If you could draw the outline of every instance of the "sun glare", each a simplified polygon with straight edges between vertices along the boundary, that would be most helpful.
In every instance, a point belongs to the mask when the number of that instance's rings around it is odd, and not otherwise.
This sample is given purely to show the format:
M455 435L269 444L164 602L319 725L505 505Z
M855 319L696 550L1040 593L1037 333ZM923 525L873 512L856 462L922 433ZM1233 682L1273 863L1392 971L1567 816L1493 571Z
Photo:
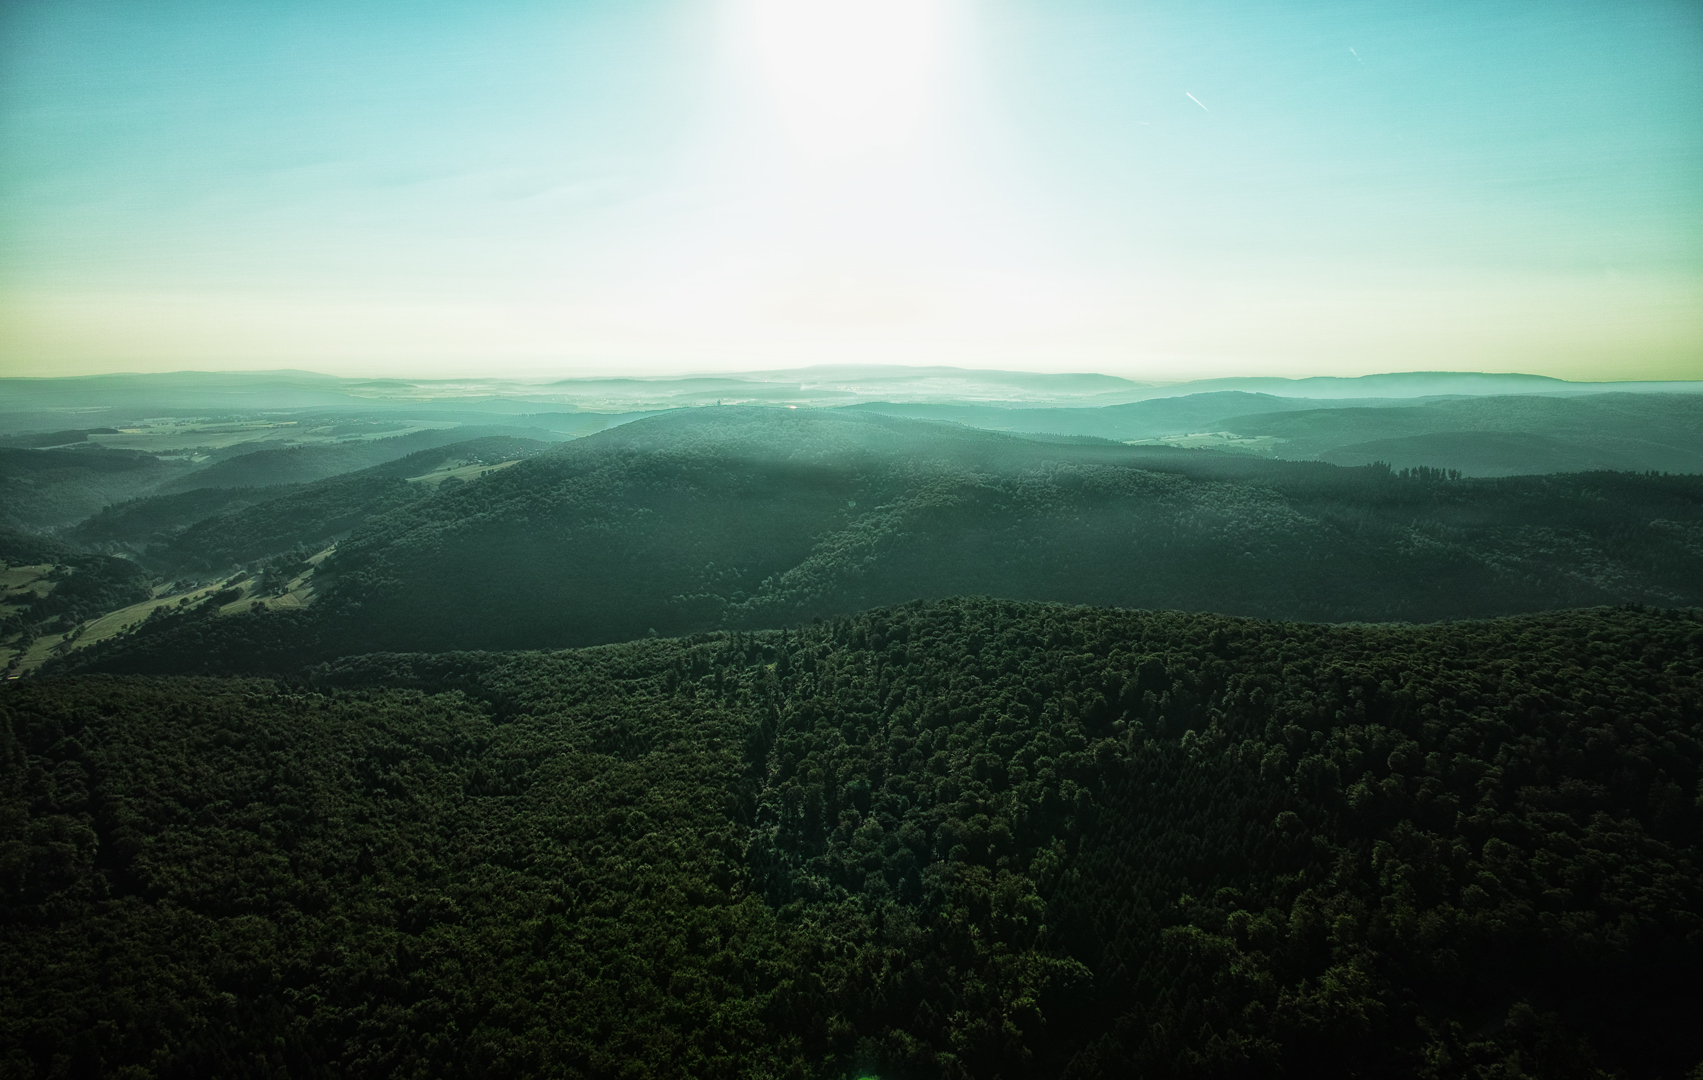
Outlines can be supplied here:
M919 135L931 107L938 62L942 0L736 0L737 36L771 96L777 114L796 148L810 158L847 159L902 147Z

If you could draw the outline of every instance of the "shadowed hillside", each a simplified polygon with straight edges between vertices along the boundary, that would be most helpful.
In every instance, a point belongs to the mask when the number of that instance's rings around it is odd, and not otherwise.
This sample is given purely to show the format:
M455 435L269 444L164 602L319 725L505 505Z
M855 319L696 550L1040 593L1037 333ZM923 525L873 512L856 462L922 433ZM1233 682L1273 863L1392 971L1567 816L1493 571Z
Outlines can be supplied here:
M94 448L68 450L0 447L0 527L41 529L69 525L111 504L153 492L189 469L183 462L163 461L151 455Z

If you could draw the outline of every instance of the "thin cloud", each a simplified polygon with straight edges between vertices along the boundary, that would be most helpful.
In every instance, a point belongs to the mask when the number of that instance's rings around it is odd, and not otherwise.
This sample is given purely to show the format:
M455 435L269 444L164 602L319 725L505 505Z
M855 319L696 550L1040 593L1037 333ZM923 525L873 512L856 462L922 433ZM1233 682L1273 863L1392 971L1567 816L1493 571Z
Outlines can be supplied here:
M1210 112L1210 110L1191 93L1185 91L1185 95L1187 96L1204 110Z

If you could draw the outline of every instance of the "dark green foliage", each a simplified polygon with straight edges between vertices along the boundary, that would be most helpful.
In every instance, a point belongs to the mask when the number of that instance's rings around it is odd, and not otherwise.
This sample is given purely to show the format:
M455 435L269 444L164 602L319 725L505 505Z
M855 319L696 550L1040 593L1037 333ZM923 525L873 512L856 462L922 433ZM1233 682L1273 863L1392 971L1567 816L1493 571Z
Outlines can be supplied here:
M475 463L494 464L532 456L549 447L549 443L534 439L509 436L487 436L463 440L423 450L363 470L361 475L406 478L420 476L450 465Z
M94 447L70 450L25 449L0 447L0 526L31 529L52 528L72 524L108 505L151 492L186 471L187 466L134 451L110 450Z
M180 493L139 498L108 506L64 533L67 539L85 546L127 550L140 554L152 546L166 543L185 528L204 519L279 497L290 488L200 488Z
M93 644L49 661L45 669L55 674L97 671L119 674L229 674L233 672L297 676L307 666L344 651L340 639L329 636L323 615L311 609L288 609L217 616L217 609L202 605L160 608L134 633Z
M264 620L221 628L227 639L204 651L205 630L165 620L55 662L59 669L168 673L291 672L303 662L378 648L527 647L588 644L717 629L778 627L916 598L976 595L1338 621L1479 617L1610 602L1703 604L1703 478L1608 473L1467 480L1441 470L1338 467L1160 448L1041 443L973 429L865 415L726 408L691 410L625 425L424 499L354 496L363 478L330 481L195 527L182 541L199 567L321 542L338 526L354 530L316 573L314 615L288 624L309 634L292 644Z
M0 527L0 561L15 566L59 563L77 554L77 549L57 539L10 528Z
M1319 459L1349 467L1383 461L1398 470L1415 466L1447 468L1474 476L1505 476L1525 474L1574 472L1646 465L1645 461L1627 460L1559 438L1527 433L1465 431L1430 433L1423 435L1373 440L1333 447L1318 454ZM1689 466L1672 471L1689 472L1703 471L1703 453L1696 462L1667 460L1660 464Z
M173 570L217 570L302 546L315 550L369 518L433 494L430 489L394 477L366 476L339 477L314 483L267 500L202 519L146 553L149 562Z
M196 521L147 553L150 561L174 571L219 569L302 547L313 552L366 520L435 494L433 487L407 483L405 478L420 475L450 463L483 462L492 464L534 454L548 444L510 437L487 437L431 448L348 475L325 479Z
M1385 459L1393 464L1464 468L1474 475L1500 475L1592 469L1653 470L1703 473L1703 396L1692 394L1648 394L1614 393L1579 396L1520 396L1450 399L1400 407L1323 409L1240 416L1224 422L1241 435L1273 435L1284 439L1280 452L1287 457L1318 457L1350 465Z
M306 695L259 683L84 682L5 695L0 705L6 719L0 960L0 1048L13 1072L141 1067L156 1075L597 1075L744 1076L767 1063L776 1070L797 1052L762 1026L761 1010L781 979L772 912L740 886L741 839L718 797L739 773L737 718L699 710L687 725L654 696L628 692L593 667L569 683L578 693L538 720L510 717L500 724L463 696L403 692ZM655 744L649 752L612 754L601 745L613 709Z
M796 631L710 635L552 654L373 655L321 667L309 684L97 677L31 681L0 694L0 1043L16 1073L134 1069L127 1075L594 1076L1146 1076L1677 1077L1703 1059L1703 815L1703 623L1695 614L1605 609L1433 627L1335 627L973 600L892 608Z
M977 594L1137 607L1203 609L1275 618L1413 621L1483 616L1607 602L1703 603L1703 478L1602 474L1438 483L1434 477L1151 448L1045 444L960 428L873 416L730 408L694 410L637 422L560 448L470 486L371 520L323 567L329 624L356 649L576 645L727 627L773 627L921 597Z
M62 430L0 437L0 447L37 448L48 448L88 442L88 436L92 434L119 434L115 428L102 428Z

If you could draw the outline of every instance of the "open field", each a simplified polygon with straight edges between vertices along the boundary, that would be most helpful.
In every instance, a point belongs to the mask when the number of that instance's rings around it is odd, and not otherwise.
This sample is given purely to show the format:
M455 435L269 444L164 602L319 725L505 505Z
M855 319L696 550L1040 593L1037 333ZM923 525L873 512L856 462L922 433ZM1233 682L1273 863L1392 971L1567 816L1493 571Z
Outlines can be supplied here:
M156 610L195 606L223 590L237 590L237 595L220 606L217 615L224 616L252 610L256 604L275 609L297 609L308 606L314 595L312 581L314 570L335 548L334 544L307 559L308 567L286 584L284 592L263 597L257 594L261 579L244 573L222 580L200 583L188 589L174 589L171 584L160 586L152 598L107 613L63 633L47 634L36 638L8 674L13 679L35 670L50 659L125 634L143 624ZM0 582L33 571L46 572L51 566L16 567L0 572ZM0 669L9 666L18 654L16 648L0 647Z
M29 591L39 596L51 591L54 582L47 580L47 574L52 570L53 564L18 565L0 570L0 592L16 594ZM5 598L0 595L0 603Z
M1246 436L1227 431L1217 431L1125 441L1127 445L1145 445L1168 446L1187 449L1209 449L1233 452L1272 455L1283 440L1270 436Z
M407 478L409 483L423 483L435 487L452 478L464 481L472 481L490 473L518 464L520 458L493 464L476 463L462 464L452 464L425 474Z
M418 431L459 426L452 422L327 420L318 418L307 420L257 419L160 418L143 424L122 428L115 434L92 434L89 440L107 448L136 450L157 454L190 451L217 451L244 444L307 445L366 440L411 434Z
M42 635L34 640L9 677L17 678L34 670L53 657L106 640L128 631L141 623L158 609L192 605L205 599L221 588L230 587L247 588L252 582L243 582L236 585L216 581L187 591L172 592L164 591L148 600L113 611L64 633ZM8 664L17 653L10 651L0 661Z

